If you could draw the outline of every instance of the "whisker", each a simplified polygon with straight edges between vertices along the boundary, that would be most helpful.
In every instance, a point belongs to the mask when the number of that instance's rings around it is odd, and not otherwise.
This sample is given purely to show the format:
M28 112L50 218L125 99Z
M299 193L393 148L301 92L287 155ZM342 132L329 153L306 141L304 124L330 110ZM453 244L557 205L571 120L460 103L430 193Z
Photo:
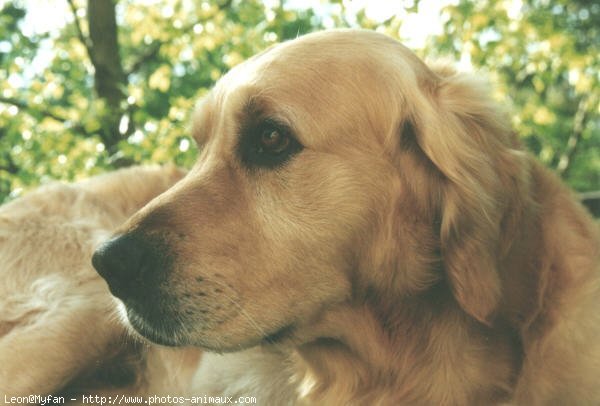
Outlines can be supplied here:
M245 310L237 301L223 292L219 293L230 301L235 306L236 306L239 311L260 334L264 337L269 337L268 336L267 332L258 325L258 324ZM229 289L231 288L222 282L217 280L209 279L209 281L216 284L224 287ZM267 338L268 342L272 344L272 342Z

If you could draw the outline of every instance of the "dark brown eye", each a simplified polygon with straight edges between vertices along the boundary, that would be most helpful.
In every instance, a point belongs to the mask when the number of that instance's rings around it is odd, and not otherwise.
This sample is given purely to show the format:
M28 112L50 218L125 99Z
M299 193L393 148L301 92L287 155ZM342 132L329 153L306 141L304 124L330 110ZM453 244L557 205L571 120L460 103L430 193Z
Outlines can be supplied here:
M290 138L286 135L281 133L278 129L268 128L261 134L260 141L260 147L263 153L267 152L275 154L279 154L283 152L290 144Z
M265 121L243 134L240 145L241 160L248 166L253 167L257 166L262 167L272 168L283 164L293 155L302 150L302 146L293 136L291 131L286 127L270 121Z

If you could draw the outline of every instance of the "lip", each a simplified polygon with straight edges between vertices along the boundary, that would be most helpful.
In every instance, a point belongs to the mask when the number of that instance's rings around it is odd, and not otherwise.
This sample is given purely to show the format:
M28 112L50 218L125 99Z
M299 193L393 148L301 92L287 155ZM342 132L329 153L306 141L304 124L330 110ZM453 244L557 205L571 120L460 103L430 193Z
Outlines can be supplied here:
M129 323L137 333L146 339L154 343L165 346L174 347L186 345L176 338L177 325L163 325L158 328L150 323L143 317L138 314L135 310L127 306L126 311Z
M270 345L277 344L283 341L291 336L295 328L292 324L283 327L273 333L263 337L261 341L265 344Z

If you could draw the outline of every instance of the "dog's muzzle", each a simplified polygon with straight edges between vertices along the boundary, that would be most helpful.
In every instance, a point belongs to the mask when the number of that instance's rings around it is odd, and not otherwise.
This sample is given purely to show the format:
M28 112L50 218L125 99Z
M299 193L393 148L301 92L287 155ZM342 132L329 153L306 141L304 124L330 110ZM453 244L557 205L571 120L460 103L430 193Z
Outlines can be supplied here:
M167 256L161 254L161 250L158 245L133 233L128 233L114 238L102 244L94 253L92 257L92 264L97 271L107 282L110 290L113 295L125 301L136 298L156 289L159 282L164 278Z

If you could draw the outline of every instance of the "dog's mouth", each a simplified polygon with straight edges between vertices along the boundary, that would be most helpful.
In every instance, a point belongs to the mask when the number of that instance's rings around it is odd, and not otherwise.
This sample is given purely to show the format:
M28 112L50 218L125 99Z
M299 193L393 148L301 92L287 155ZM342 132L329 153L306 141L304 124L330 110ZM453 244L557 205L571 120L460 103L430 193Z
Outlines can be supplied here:
M176 323L163 321L155 323L150 321L146 318L141 316L136 310L126 305L125 304L127 318L131 327L140 335L146 339L152 342L160 345L173 347L185 345L187 344L181 341L181 336L177 332L181 329Z
M149 316L147 311L139 311L135 302L126 302L120 300L121 304L121 311L127 319L128 323L136 333L145 339L153 343L165 346L174 347L184 346L193 344L186 339L185 329L183 321L179 320L175 314L169 314L168 318L166 314L161 314L159 317ZM295 325L290 323L259 339L253 342L250 346L258 345L278 345L292 338L295 330ZM218 346L213 348L205 343L195 343L209 351L223 352L227 352L227 348ZM234 348L238 349L239 345Z
M130 324L136 332L146 339L154 343L165 346L174 347L190 344L182 341L182 337L177 334L177 327L171 328L162 325L158 326L151 325L133 311L128 310L127 313ZM294 325L288 325L271 334L265 336L260 340L260 344L265 345L275 345L280 344L292 337L294 329ZM212 350L219 352L224 351L224 348L216 348Z
M278 344L284 341L292 336L295 329L294 325L290 324L273 333L265 336L263 338L261 341L264 344L269 345Z

